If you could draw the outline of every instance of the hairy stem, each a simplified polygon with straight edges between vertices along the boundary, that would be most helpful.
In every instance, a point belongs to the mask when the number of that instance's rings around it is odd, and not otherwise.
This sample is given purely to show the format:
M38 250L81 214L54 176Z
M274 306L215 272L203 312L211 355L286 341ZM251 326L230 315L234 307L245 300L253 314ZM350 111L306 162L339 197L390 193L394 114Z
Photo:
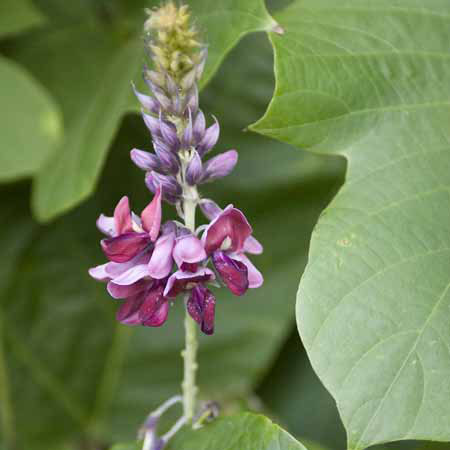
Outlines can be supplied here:
M182 354L184 361L184 377L182 385L183 397L184 416L188 424L192 422L195 413L196 399L198 389L196 385L196 373L198 365L196 360L198 344L197 339L197 326L195 322L190 316L186 309L185 322L185 348ZM188 197L190 193L184 199L183 207L185 223L186 227L195 233L195 218L196 200Z

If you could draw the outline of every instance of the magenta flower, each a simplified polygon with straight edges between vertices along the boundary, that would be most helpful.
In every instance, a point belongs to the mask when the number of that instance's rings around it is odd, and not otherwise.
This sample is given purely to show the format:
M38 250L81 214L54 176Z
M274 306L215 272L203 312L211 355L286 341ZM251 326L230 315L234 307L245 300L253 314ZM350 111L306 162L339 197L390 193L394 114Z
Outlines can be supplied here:
M143 211L140 218L130 211L128 197L123 197L116 206L113 218L101 215L97 222L98 228L109 237L101 241L102 249L110 262L90 269L89 274L95 279L107 282L107 289L112 298L124 300L117 314L117 319L122 323L130 325L161 326L167 319L169 307L168 298L164 296L165 285L173 264L172 254L175 238L175 234L167 227L168 232L160 234L161 222L161 189L158 189L156 194L152 201Z
M263 282L263 278L261 274L246 256L245 252L256 254L262 253L262 245L251 235L253 230L242 212L229 204L222 212L218 207L214 208L210 206L210 211L215 211L215 215L203 234L202 239L206 253L211 257L213 264L223 281L233 294L240 296L244 294L247 288L256 288L261 286Z

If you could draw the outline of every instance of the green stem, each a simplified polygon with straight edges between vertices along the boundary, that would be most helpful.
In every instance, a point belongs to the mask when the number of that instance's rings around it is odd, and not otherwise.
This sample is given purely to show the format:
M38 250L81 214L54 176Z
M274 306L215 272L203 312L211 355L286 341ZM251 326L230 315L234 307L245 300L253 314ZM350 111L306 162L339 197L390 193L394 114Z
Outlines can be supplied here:
M198 346L197 337L197 326L195 322L190 316L186 309L185 322L185 348L182 354L184 361L184 379L182 384L184 415L187 423L192 423L196 407L196 398L198 389L196 385L196 373L198 366L196 359ZM183 203L184 218L186 227L195 233L195 218L196 200L189 198L192 192L188 192Z

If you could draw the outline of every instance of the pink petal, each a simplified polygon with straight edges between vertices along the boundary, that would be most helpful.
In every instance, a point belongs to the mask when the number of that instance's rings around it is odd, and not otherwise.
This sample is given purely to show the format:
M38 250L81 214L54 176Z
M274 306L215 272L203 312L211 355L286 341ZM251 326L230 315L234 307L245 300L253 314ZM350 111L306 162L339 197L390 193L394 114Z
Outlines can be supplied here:
M113 279L113 282L118 285L130 285L143 278L149 276L148 269L148 264L141 264L132 267L123 273L119 276Z
M91 268L90 268L88 272L90 276L97 280L102 281L109 281L111 278L106 269L109 263L107 263Z
M185 263L191 264L200 262L207 258L206 253L201 242L197 237L192 234L188 234L177 238L173 252L173 256L178 267L181 268L182 264Z
M175 240L175 233L171 233L162 236L156 241L154 250L150 260L148 264L148 269L149 275L153 278L157 279L161 279L169 275L173 265L172 251L174 246Z
M149 233L151 238L152 242L155 242L159 234L161 223L162 212L161 209L161 186L158 186L155 195L153 199L149 204L143 211L141 215L142 223L143 228Z
M246 255L242 254L232 255L233 258L242 262L247 266L248 274L249 288L256 288L260 287L263 283L264 279L261 273L253 264Z
M114 213L114 218L115 230L118 236L119 235L133 231L131 216L131 212L129 206L129 202L128 197L124 196L119 202L116 207Z
M235 252L239 252L243 249L244 243L251 234L253 230L242 212L231 205L228 205L210 224L206 230L202 238L206 252L210 254L219 249L224 241L227 237L231 240L231 245L229 249L224 249Z
M114 218L115 217L104 216L106 215L101 214L97 220L96 223L98 229L103 233L108 236L112 237L117 235L115 227Z
M147 264L150 258L150 251L144 251L139 254L130 260L124 263L119 263L111 262L107 263L106 268L105 266L105 271L111 279L118 277L129 269L137 265L142 264Z
M261 254L263 251L263 247L261 243L255 238L253 236L249 236L244 243L244 245L243 250L248 253L255 254Z

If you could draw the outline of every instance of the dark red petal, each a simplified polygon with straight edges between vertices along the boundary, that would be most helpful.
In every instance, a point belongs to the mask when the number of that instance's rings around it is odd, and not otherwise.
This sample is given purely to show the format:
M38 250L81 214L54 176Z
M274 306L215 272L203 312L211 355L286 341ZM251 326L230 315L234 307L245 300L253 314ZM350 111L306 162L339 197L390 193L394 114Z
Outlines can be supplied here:
M249 287L248 270L246 265L240 261L231 258L223 252L217 250L212 256L213 264L220 275L223 281L233 294L239 296L243 295Z
M139 310L139 316L143 326L159 327L167 320L169 307L168 299L163 294L165 284L159 283L156 288L151 289L146 293L145 298Z
M116 317L118 321L124 324L131 325L140 325L141 321L139 317L139 310L143 302L145 297L141 293L131 297L127 298L122 304L117 312Z
M211 291L199 283L192 291L187 303L187 310L191 317L200 325L202 332L208 335L213 334L214 330L215 308L215 298Z
M138 233L132 232L123 234L117 237L105 239L101 240L101 246L105 254L110 261L121 263L129 261L147 246L151 242L148 233Z
M228 237L231 239L231 246L229 250L235 252L239 252L243 249L244 243L251 234L252 233L252 229L244 215L239 209L228 207L214 220L206 230L205 247L207 254L211 254L212 253L220 248L224 240Z
M198 269L198 263L191 263L183 262L181 265L180 269L183 271L187 272L191 272L193 273L197 271Z

